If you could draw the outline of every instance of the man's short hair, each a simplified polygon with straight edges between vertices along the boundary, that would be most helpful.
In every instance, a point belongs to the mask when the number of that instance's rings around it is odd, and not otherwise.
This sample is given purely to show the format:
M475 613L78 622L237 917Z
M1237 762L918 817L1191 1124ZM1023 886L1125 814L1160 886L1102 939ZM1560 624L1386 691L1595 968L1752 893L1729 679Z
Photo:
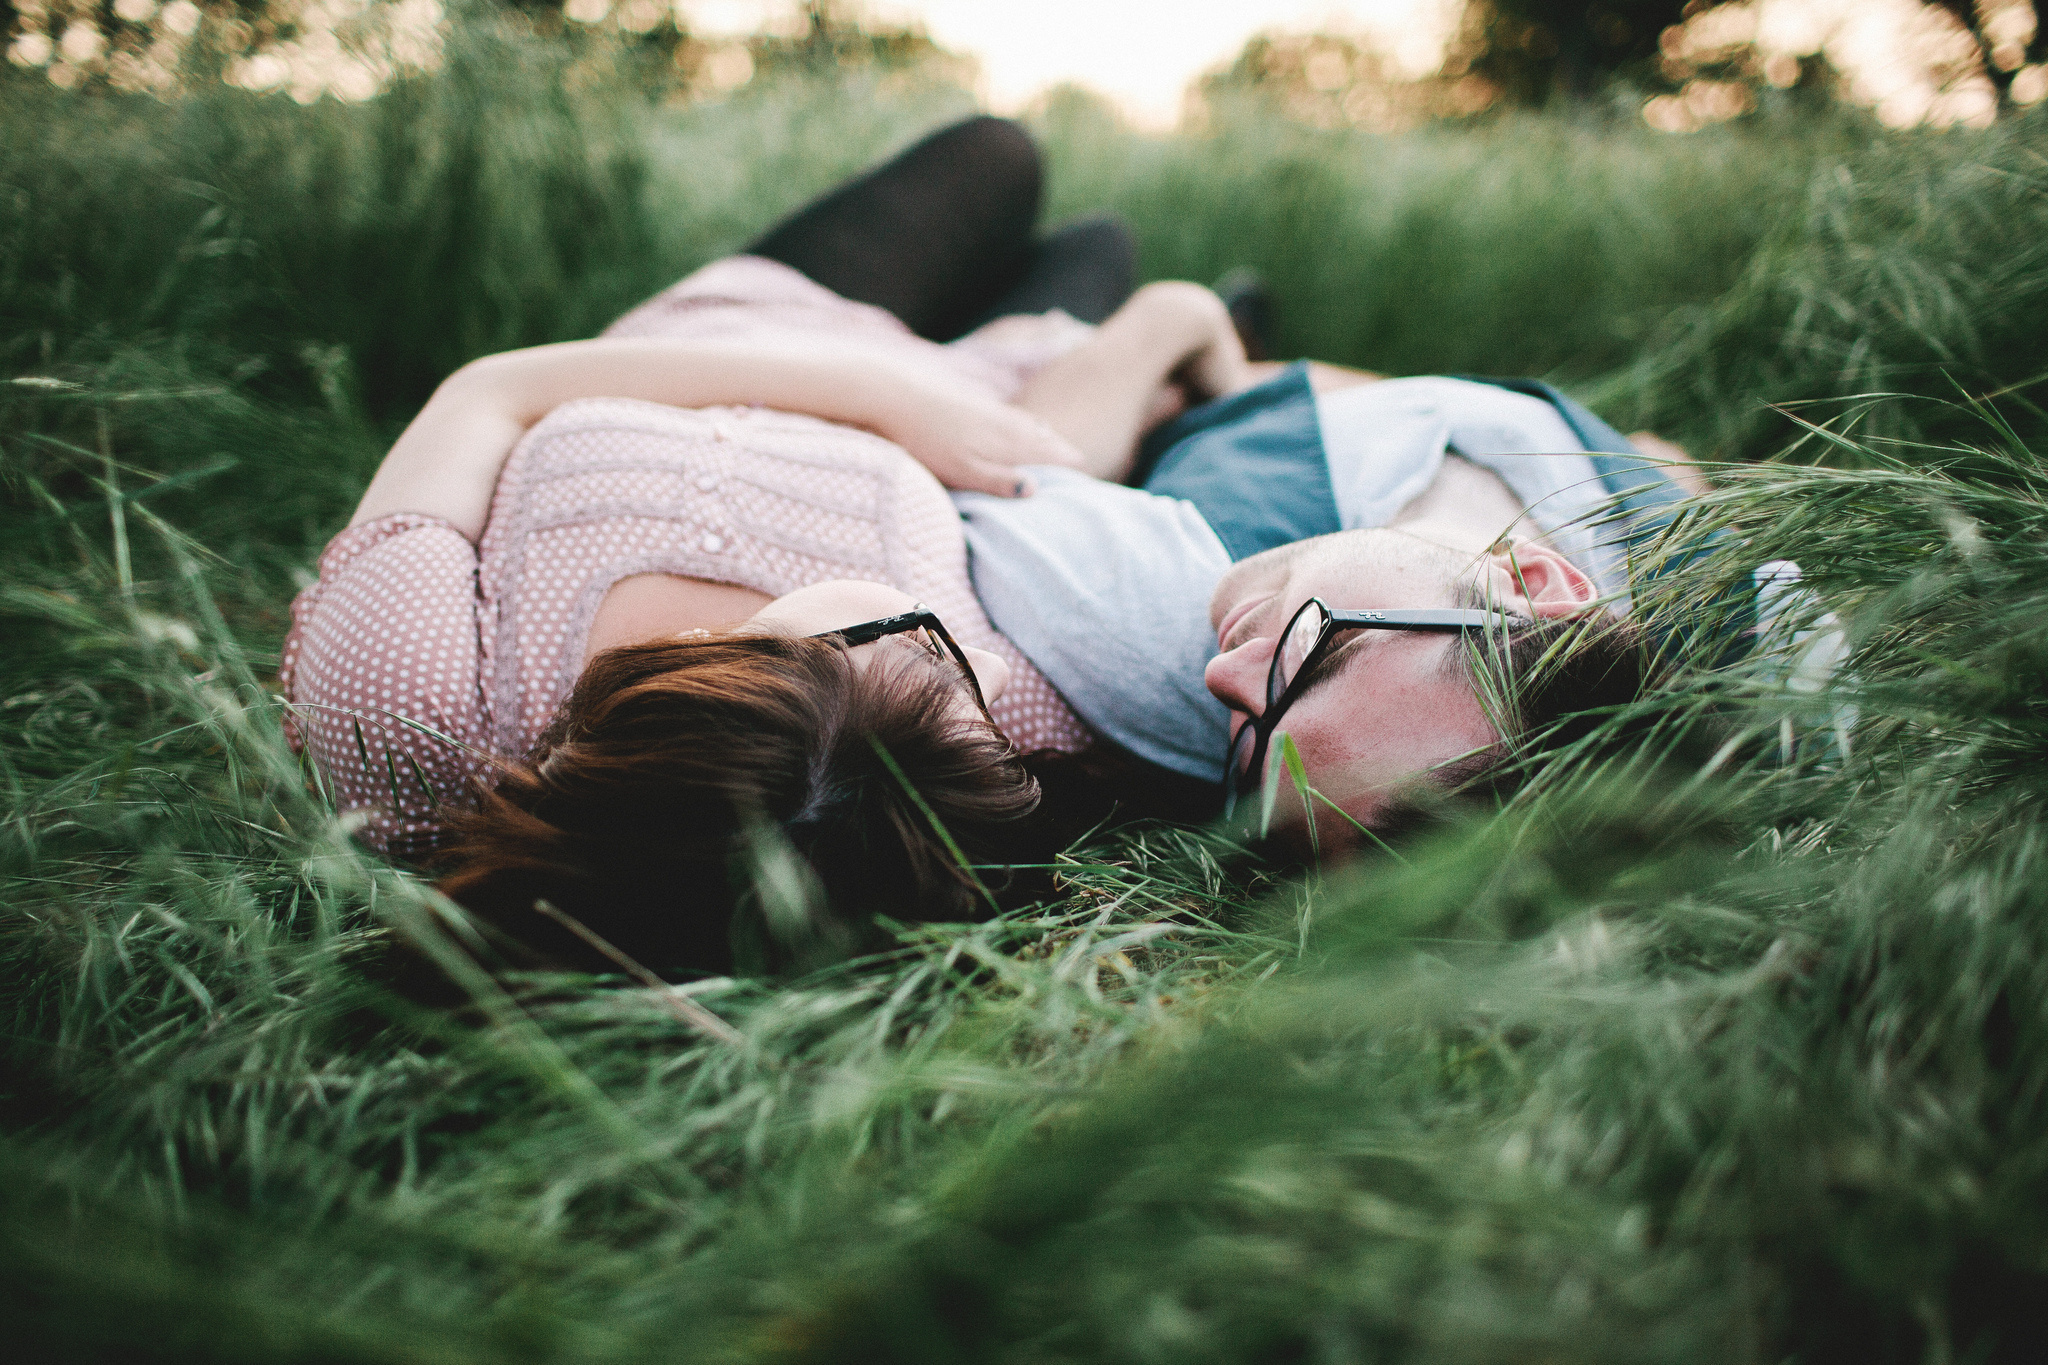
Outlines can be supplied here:
M1607 717L1639 700L1651 676L1648 642L1642 627L1627 619L1598 608L1571 616L1534 619L1515 616L1506 632L1471 633L1447 655L1445 669L1474 688L1501 738L1498 744L1431 771L1432 783L1442 790L1504 799L1524 784L1543 754L1560 752L1594 733ZM1476 583L1460 583L1456 605L1478 609L1495 609Z

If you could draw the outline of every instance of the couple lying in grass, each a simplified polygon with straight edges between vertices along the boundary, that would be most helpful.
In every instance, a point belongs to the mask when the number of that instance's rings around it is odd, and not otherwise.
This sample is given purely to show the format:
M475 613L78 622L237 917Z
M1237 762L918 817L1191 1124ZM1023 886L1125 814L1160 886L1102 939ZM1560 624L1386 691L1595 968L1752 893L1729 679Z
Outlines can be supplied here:
M1685 496L1663 466L1556 391L1525 381L1407 378L1250 362L1225 302L1197 284L1136 282L1129 238L1101 219L1037 239L1038 153L1016 125L982 117L941 131L628 314L599 338L488 357L450 376L398 440L296 606L283 669L299 735L368 839L400 857L439 859L444 887L527 961L603 967L595 938L666 974L717 972L775 958L796 936L860 947L876 920L972 918L1002 890L998 870L1039 863L1109 812L1204 819L1272 780L1270 824L1327 854L1401 820L1418 793L1500 785L1517 737L1566 713L1626 700L1641 684L1640 648L1628 620L1627 551Z

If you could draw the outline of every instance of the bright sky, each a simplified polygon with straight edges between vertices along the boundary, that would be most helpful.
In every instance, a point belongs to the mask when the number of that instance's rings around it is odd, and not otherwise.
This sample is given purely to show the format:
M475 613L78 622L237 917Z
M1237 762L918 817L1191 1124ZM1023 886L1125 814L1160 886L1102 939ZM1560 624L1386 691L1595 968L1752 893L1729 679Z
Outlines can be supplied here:
M1371 32L1398 63L1421 75L1433 68L1458 5L1448 0L1116 0L873 0L867 11L879 16L920 19L939 44L975 56L982 63L986 101L997 112L1013 112L1050 84L1075 81L1112 97L1140 125L1163 128L1177 121L1184 86L1204 70L1233 58L1252 34L1271 27L1299 31ZM791 7L783 0L697 0L687 9L699 30L752 31L767 17L780 17Z

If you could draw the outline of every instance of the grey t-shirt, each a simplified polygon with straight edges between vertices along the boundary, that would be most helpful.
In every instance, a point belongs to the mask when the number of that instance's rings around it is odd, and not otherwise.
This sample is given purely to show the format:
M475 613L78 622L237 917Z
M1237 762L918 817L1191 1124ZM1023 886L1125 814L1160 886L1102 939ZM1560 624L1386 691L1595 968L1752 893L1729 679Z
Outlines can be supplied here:
M1209 619L1210 596L1230 563L1228 552L1193 503L1090 479L1071 470L1041 466L1030 471L1038 490L1026 500L957 492L976 593L994 624L1043 672L1088 726L1138 755L1175 771L1220 782L1230 714L1202 683L1203 669L1218 647ZM1596 508L1606 494L1581 445L1550 403L1491 385L1429 377L1384 381L1318 397L1317 410L1342 528L1383 526L1433 480L1447 453L1457 453L1493 471L1530 507L1530 518L1610 593L1618 591L1619 561L1570 523Z
M953 494L963 517L975 593L994 624L1044 673L1085 723L1130 751L1175 771L1218 779L1229 713L1203 686L1203 668L1217 650L1208 610L1213 590L1232 561L1194 504L1108 483L1059 467L1034 467L1030 472L1037 490L1025 500L971 493Z

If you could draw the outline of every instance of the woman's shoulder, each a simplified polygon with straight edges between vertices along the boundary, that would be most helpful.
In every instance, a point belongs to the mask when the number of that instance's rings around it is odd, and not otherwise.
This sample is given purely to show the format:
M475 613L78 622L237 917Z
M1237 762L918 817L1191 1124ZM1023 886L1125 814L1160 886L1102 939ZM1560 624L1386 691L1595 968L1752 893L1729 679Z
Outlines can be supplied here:
M332 540L319 561L319 577L296 598L278 677L290 706L291 738L312 755L342 813L362 822L363 835L371 844L408 856L426 852L438 835L440 808L466 802L489 741L489 719L481 689L475 547L454 527L438 517L403 512L349 528Z
M444 518L430 513L398 512L346 527L329 540L316 562L316 581L306 589L317 594L319 583L331 581L346 571L366 554L389 542L406 538L444 543L449 536L467 546L467 538Z
M357 600L395 594L391 605L406 610L426 597L467 596L476 565L475 550L465 536L444 519L430 514L401 512L347 527L330 539L318 558L311 580L304 582L291 607L291 625L282 649L279 677L288 697L292 693L300 659L311 635L316 649L337 647L330 635L359 635L359 622L343 623Z

